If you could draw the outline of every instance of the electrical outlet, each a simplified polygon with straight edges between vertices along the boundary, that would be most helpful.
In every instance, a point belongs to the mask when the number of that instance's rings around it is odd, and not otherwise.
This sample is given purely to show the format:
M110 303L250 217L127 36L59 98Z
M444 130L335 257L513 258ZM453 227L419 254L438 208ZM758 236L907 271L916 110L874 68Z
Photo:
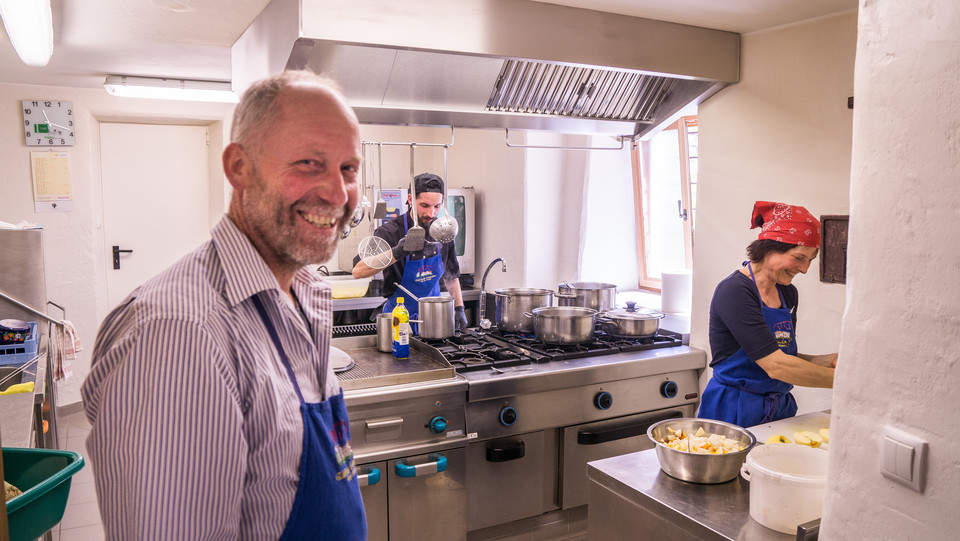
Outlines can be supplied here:
M883 429L881 447L881 474L888 478L921 493L924 491L925 466L927 451L927 442L901 430L888 426Z

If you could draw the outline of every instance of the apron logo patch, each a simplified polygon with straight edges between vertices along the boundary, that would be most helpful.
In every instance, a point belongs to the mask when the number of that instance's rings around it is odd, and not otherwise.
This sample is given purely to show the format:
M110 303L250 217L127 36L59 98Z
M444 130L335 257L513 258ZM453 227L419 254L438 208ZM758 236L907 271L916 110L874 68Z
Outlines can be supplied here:
M329 435L334 445L334 450L338 471L336 475L336 480L351 480L357 475L356 471L354 455L349 436L349 425L342 421L335 424L335 426L330 430Z
M773 330L775 338L779 347L784 348L788 347L792 339L792 321L781 321L774 325Z

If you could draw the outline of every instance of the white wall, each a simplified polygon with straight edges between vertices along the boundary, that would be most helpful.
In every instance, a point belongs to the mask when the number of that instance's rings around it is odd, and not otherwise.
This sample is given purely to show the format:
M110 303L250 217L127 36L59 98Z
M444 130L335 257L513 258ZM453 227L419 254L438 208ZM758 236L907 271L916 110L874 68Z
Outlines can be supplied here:
M699 107L699 177L694 258L691 344L709 350L707 331L710 299L718 282L735 270L746 257L746 246L756 238L758 231L748 229L754 200L770 200L802 205L816 215L848 215L852 111L847 108L847 96L852 96L857 14L851 13L742 36L741 81L722 90ZM845 299L845 286L819 282L819 258L805 275L794 280L800 292L798 343L802 353L826 353L838 350ZM796 387L794 392L802 413L830 408L830 391Z
M210 201L209 218L212 222L222 213L224 196L222 176L219 172L220 136L233 106L225 105L116 98L99 89L0 84L0 202L0 220L15 223L25 220L43 225L47 297L67 309L67 318L73 322L85 349L73 364L74 376L59 386L58 398L61 405L80 401L79 387L89 370L89 357L99 323L109 308L106 304L105 283L109 255L105 250L101 226L99 121L176 123L211 126ZM73 212L35 213L31 182L30 151L38 149L26 147L21 129L21 101L25 99L67 100L73 102L76 131L76 146L63 148L68 154L74 201ZM51 307L49 314L60 318L57 309ZM163 158L162 149L158 149L158 160Z
M855 83L857 87L852 160L849 277L838 372L831 431L840 439L832 452L822 533L829 539L957 539L956 515L960 505L960 466L956 444L960 423L954 410L956 388L960 380L960 354L954 343L960 329L960 287L956 278L960 269L960 227L957 222L960 191L957 175L960 156L960 36L960 6L953 0L930 0L909 3L883 0L861 3ZM882 428L889 424L930 442L925 493L918 494L879 475Z

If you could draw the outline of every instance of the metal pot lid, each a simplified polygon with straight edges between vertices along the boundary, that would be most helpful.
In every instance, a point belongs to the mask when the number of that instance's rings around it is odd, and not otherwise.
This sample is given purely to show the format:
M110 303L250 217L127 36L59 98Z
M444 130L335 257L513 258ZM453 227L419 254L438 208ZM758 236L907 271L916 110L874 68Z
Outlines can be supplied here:
M659 311L647 308L637 307L635 302L628 300L626 308L618 308L606 311L601 316L616 319L646 320L653 319L659 319L665 317L665 314Z
M559 286L572 289L585 290L608 290L612 289L615 290L617 286L615 284L596 282L564 282Z
M504 288L500 289L496 289L495 293L500 296L521 295L536 295L553 294L554 292L548 289L528 288Z

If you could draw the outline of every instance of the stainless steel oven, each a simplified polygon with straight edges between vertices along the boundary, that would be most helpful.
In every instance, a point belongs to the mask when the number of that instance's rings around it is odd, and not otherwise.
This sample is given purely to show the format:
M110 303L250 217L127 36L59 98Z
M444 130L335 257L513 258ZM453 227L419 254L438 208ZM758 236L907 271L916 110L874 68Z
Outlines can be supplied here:
M699 399L698 372L706 366L705 352L683 345L677 337L664 336L645 344L609 342L601 336L593 343L562 351L523 340L514 343L473 331L439 343L413 340L410 363L398 363L391 358L366 358L365 348L373 348L375 336L335 339L334 344L352 356L357 366L340 375L350 416L353 439L371 540L489 540L507 535L551 538L551 527L586 533L587 499L586 462L648 448L645 427L659 419L693 415Z
M467 382L457 375L442 358L418 344L413 345L410 358L402 362L395 361L390 354L380 354L375 347L375 335L334 339L334 345L343 350L354 360L355 366L339 375L349 413L351 434L368 525L368 538L372 541L456 541L466 539L466 454L467 440L465 420Z

